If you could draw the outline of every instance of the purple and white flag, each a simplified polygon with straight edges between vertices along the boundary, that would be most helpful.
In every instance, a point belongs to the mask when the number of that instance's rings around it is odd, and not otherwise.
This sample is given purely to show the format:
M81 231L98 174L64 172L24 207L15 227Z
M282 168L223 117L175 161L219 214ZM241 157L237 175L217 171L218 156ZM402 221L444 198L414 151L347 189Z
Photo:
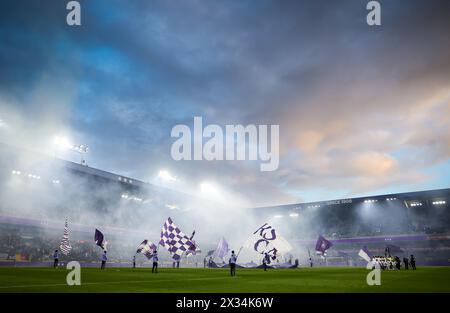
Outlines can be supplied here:
M68 221L66 217L64 231L62 239L60 244L60 248L61 252L65 255L68 255L72 249L69 238L69 234Z
M184 253L190 250L195 252L196 248L194 243L175 225L170 217L169 217L162 227L161 231L161 235L160 239L159 244L166 248L171 254L173 259L176 261L179 261Z
M194 245L194 249L190 248L186 253L187 256L192 255L200 254L202 252L199 246L198 245L195 240L192 240L192 235L190 239L192 241L192 242Z
M330 241L326 239L321 235L320 234L316 243L315 249L317 254L319 254L326 255L326 251L331 247L334 245L330 242Z
M267 223L265 223L255 231L249 239L244 243L243 247L250 249L259 254L263 254L268 253L270 257L274 260L279 256L286 254L292 250L292 246L281 236L277 230Z
M138 247L136 253L140 253L146 256L148 258L146 259L151 259L156 251L157 249L156 245L152 243L147 240L144 240Z
M95 233L94 238L95 244L101 247L102 249L106 251L107 250L106 245L107 247L107 241L105 239L103 234L100 230L96 229L95 228Z
M230 250L227 241L222 237L218 244L218 245L214 253L215 257L221 258L222 259L226 256L227 256Z
M371 258L372 258L372 253L368 250L367 246L364 246L361 250L367 255Z

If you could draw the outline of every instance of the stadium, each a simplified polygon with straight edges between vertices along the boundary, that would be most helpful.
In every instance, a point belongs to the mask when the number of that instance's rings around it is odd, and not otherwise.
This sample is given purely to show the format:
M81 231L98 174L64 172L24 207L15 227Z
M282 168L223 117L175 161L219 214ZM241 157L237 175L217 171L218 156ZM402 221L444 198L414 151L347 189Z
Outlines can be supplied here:
M411 1L363 0L170 0L47 0L1 0L0 9L0 301L60 311L86 300L99 305L102 313L121 301L140 310L207 309L206 299L213 301L209 310L234 308L236 312L255 304L283 310L283 305L305 310L307 306L352 309L373 306L379 310L394 308L382 302L385 298L401 305L422 301L435 304L450 292L450 4L448 0Z
M114 281L105 291L128 291L145 290L145 278L151 270L151 262L143 255L137 254L135 269L132 263L138 244L146 237L157 244L161 226L168 215L184 228L205 217L205 212L219 204L131 178L37 153L2 145L1 163L7 165L2 167L2 203L0 219L0 270L2 274L1 291L43 291L66 291L62 283L52 284L52 280L66 275L65 264L76 259L95 281L86 284L81 291L95 291L103 279ZM448 291L446 283L438 284L439 280L447 279L450 256L450 215L449 211L450 189L434 190L274 206L240 209L248 227L247 237L262 224L268 222L280 231L293 248L288 254L281 255L268 266L270 270L279 271L275 275L280 281L280 289L271 289L263 284L255 290L274 292L309 291L296 285L305 277L318 283L323 279L314 274L319 272L351 280L344 289L354 290L354 280L359 279L360 291L371 291L365 283L366 261L357 254L362 247L375 256L385 256L386 251L402 260L414 254L420 271L430 271L430 287L424 285L424 291ZM160 271L167 274L164 290L178 292L206 291L195 271L200 271L206 281L218 279L221 287L207 284L209 290L218 292L232 291L220 281L228 271L225 259L216 256L217 243L220 238L214 225L195 228L198 246L195 254L183 255L177 267L170 254L160 249ZM48 274L53 268L53 251L59 247L65 219L69 219L71 247L70 255L61 255L59 272ZM238 261L239 276L258 280L262 266L262 256L253 255ZM102 250L94 244L94 228L100 228L108 240L108 277L98 277ZM24 275L41 267L48 284L19 283ZM177 275L188 276L200 283L181 289L171 289L170 283ZM247 238L244 232L235 230L234 234L222 233L237 251ZM316 238L320 234L334 244L325 255L318 255L315 250ZM405 285L388 286L381 291L409 291ZM332 283L329 289L320 284L311 291L339 291ZM128 290L119 283L128 281L138 282ZM244 285L242 291L256 291ZM385 271L387 275L405 275ZM298 279L291 279L291 275L299 275ZM8 276L12 268L14 277ZM221 271L219 279L215 271Z

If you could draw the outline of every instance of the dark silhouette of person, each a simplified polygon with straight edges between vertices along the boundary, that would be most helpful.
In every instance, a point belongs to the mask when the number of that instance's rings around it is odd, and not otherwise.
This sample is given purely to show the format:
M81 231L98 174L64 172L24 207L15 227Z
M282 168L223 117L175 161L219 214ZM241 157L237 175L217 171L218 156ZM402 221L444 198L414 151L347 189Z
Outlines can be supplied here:
M401 261L399 257L397 255L395 258L396 269L399 270L401 269Z
M136 268L136 258L135 260L136 256L133 256L133 268Z
M235 254L234 249L231 254L231 256L229 260L230 270L230 274L231 276L235 276L236 274L236 266L237 256Z
M158 257L156 252L155 252L152 257L153 262L152 269L152 273L157 273L158 263Z
M105 267L107 259L107 252L105 249L103 256L102 254L102 259L101 268L102 270L106 268Z
M267 271L268 264L270 263L270 257L268 253L265 253L263 260L263 265L264 271Z
M413 255L411 253L410 258L410 264L413 270L416 270L416 261Z
M59 255L58 250L55 250L54 255L53 253L54 262L53 267L56 268L58 267L59 261Z
M404 257L403 260L405 270L408 270L409 266L409 261L407 257Z

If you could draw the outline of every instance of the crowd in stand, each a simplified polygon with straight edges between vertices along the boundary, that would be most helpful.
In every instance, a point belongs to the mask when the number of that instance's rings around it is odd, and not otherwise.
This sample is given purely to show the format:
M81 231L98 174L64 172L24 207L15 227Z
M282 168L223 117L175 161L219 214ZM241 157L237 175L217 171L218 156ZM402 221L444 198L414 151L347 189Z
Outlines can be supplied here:
M44 262L51 261L55 249L59 249L60 239L46 236L26 236L15 234L0 234L0 260L32 261L33 262ZM95 246L92 240L80 241L71 242L72 249L70 252L70 259L75 259L81 262L95 262L99 261L102 252L100 247ZM117 243L108 247L111 262L129 262L131 254L132 256L135 248L131 247L124 244ZM65 256L61 254L61 260L64 261Z

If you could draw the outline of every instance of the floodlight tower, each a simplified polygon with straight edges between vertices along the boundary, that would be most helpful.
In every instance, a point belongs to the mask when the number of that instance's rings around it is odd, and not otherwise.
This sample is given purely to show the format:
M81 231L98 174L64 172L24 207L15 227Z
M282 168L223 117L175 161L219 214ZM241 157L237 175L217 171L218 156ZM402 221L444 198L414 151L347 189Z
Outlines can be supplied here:
M55 137L54 142L54 144L58 147L72 151L80 154L81 159L80 163L82 164L80 165L87 165L86 163L85 156L88 152L89 150L88 146L83 144L73 144L65 137Z

